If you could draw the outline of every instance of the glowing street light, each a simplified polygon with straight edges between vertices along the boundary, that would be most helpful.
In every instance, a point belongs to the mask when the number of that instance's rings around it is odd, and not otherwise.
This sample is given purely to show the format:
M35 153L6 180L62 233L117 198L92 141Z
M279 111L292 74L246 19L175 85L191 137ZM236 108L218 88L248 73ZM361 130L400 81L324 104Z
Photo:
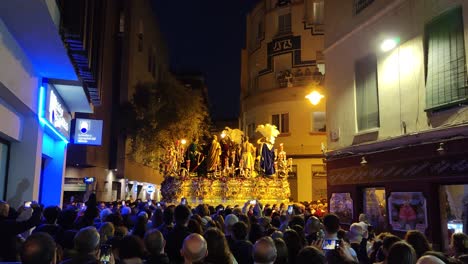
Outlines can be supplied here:
M380 47L383 52L387 52L393 49L397 46L399 42L399 38L388 38L390 39L385 39L382 43Z
M320 102L323 97L324 99L324 95L323 95L316 91L313 91L306 96L304 97L306 98L313 104L311 105L316 105Z
M226 137L226 133L224 132L221 133L221 138L225 138Z

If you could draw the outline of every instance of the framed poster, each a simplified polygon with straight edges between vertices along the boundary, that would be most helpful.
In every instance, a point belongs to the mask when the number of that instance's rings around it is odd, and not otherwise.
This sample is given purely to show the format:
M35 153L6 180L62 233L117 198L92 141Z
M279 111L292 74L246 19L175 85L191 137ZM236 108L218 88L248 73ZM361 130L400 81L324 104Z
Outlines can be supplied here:
M353 201L351 197L350 193L332 193L332 195L329 203L330 205L330 212L335 214L340 218L340 222L343 224L351 224L353 220Z
M423 192L392 192L388 199L389 221L394 231L420 230L423 234L427 226L427 211L426 200L422 193Z

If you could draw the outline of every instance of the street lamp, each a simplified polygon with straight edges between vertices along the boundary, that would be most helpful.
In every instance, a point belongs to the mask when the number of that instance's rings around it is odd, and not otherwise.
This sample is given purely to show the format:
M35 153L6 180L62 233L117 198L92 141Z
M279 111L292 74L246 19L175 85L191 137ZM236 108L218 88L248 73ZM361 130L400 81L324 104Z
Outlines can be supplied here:
M320 102L323 97L324 99L324 95L323 95L316 91L312 91L312 92L305 96L312 104L312 105L316 105Z

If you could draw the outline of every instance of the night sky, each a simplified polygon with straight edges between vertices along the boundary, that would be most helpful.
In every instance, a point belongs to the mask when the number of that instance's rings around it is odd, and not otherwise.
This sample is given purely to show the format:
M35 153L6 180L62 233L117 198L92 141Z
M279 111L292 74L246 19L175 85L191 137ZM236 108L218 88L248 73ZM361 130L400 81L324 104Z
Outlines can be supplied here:
M214 120L236 118L239 113L240 75L240 53L245 44L245 15L258 0L171 0L153 0L154 7L161 31L168 46L171 69L176 72L200 72L205 74L209 95L211 115Z

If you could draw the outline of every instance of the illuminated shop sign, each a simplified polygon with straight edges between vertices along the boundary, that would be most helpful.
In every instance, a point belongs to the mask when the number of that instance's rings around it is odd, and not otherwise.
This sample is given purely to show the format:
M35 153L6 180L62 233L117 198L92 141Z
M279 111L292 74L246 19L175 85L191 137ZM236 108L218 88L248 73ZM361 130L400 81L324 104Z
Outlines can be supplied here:
M39 96L39 100L38 115L40 123L45 127L46 131L55 135L62 140L67 143L70 136L70 132L71 116L62 100L56 91L51 86L46 84L46 85L40 87Z
M77 118L75 121L75 129L73 139L73 144L96 145L101 145L102 141L102 137L103 121L101 120L85 119Z
M46 119L63 135L67 138L69 138L70 132L69 134L70 126L71 116L65 109L63 104L53 89L50 89L49 98L47 106L46 115Z

